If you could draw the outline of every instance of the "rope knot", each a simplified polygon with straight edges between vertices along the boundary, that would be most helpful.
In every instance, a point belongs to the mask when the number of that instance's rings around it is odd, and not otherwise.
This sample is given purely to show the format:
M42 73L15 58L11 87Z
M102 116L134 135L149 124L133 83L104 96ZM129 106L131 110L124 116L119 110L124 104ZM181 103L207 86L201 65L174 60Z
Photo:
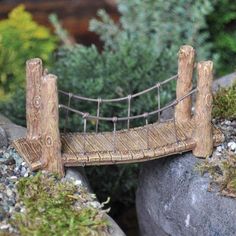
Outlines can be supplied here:
M175 106L180 102L178 101L180 100L176 99L173 104Z
M132 96L130 93L127 97L129 101L130 99L131 101Z
M69 92L68 96L70 97L68 98L72 98L73 94L74 93Z
M161 84L159 81L156 85L157 88L160 88Z
M83 119L85 119L89 116L89 112L88 114L87 112L83 114Z
M144 118L147 118L149 114L148 112L145 112L143 115Z
M117 117L113 117L112 120L115 124L116 123L118 119Z
M101 97L98 97L97 100L98 103L101 103L102 101Z

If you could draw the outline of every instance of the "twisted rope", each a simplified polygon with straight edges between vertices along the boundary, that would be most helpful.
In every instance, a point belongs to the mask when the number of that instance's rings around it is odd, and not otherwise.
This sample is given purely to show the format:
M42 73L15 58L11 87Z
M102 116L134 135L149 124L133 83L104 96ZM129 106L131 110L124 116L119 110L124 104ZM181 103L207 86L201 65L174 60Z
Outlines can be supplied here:
M187 97L191 95L197 91L197 89L194 89L188 93L180 98L175 100L168 105L159 109L155 110L151 112L147 112L148 116L151 116L168 109L176 105ZM100 117L94 116L89 114L87 117L88 120L92 120L107 121L113 121L113 117ZM144 115L145 114L142 114L133 116L125 117L117 117L117 121L124 121L138 119L143 117ZM66 109L67 109L70 111L82 116L83 117L86 113L69 107L61 104L60 103L59 108Z
M171 77L147 89L140 92L136 93L132 95L131 94L132 98L134 98L147 93L157 88L158 87L163 85L169 82L178 78L178 75L175 75ZM72 97L75 99L87 101L92 102L97 102L98 100L98 99L86 97L66 92L62 90L58 90L58 92L64 95L69 96L69 94L72 94ZM130 95L127 96L118 98L110 99L101 99L101 102L105 103L108 102L120 102L126 100L128 100Z

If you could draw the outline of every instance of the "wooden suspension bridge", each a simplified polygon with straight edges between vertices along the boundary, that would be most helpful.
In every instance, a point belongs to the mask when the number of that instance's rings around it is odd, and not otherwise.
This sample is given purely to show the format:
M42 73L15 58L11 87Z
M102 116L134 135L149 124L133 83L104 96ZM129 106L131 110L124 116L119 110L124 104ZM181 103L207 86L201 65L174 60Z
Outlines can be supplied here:
M27 87L26 91L27 127L27 137L16 140L12 144L33 170L40 169L44 169L64 175L64 166L106 165L110 164L131 163L151 160L179 153L187 152L192 150L194 155L198 157L206 157L212 154L213 147L218 145L223 141L224 137L220 130L213 126L211 121L212 97L213 63L210 61L204 61L197 63L197 88L192 89L192 83L195 64L195 51L191 46L185 45L180 48L178 63L178 74L143 91L120 98L109 99L93 98L89 98L58 90L62 95L68 97L68 104L59 104L58 100L57 79L56 75L48 74L43 70L42 61L38 59L27 60L26 69ZM132 99L154 90L157 90L157 98L158 109L138 115L132 116L130 107ZM82 117L84 125L84 130L80 133L64 133L60 134L59 127L59 108L66 110L67 115L65 120L67 123L69 111L75 113ZM127 101L128 107L126 117L104 117L100 116L100 103L120 102ZM172 80L176 80L176 99L172 102L164 107L160 107L160 88ZM92 115L86 112L77 110L71 107L71 100L73 99L98 103L96 115ZM98 132L99 121L113 122L113 132ZM160 113L174 106L174 115L173 119L165 121L160 121ZM130 122L137 119L145 119L146 123L143 127L130 128ZM87 132L87 120L94 120L96 125L96 132L91 133ZM117 130L117 123L121 121L127 121L127 128L124 130ZM158 115L158 120L152 124L148 124L148 118L154 115ZM192 95L196 93L196 98L194 114L192 114Z

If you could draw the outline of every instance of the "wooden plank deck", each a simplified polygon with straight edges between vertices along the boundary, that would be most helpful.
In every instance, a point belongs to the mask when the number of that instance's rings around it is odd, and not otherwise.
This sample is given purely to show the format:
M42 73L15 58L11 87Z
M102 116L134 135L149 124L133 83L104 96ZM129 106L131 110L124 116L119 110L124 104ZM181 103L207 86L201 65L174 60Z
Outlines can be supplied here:
M176 124L176 130L173 121L168 121L161 123L156 123L141 127L126 130L116 131L116 144L114 148L113 139L114 137L112 132L97 133L88 133L84 136L80 133L73 133L61 134L62 150L62 158L65 166L103 165L139 162L156 159L162 157L185 152L192 150L195 146L195 142L192 139L192 133L195 127L194 120L184 124ZM31 167L33 169L37 169L41 167L40 159L42 142L40 141L28 141L24 138L13 141L12 145ZM223 141L224 137L220 130L214 127L213 130L213 137L215 146L219 144ZM177 140L175 134L177 132Z

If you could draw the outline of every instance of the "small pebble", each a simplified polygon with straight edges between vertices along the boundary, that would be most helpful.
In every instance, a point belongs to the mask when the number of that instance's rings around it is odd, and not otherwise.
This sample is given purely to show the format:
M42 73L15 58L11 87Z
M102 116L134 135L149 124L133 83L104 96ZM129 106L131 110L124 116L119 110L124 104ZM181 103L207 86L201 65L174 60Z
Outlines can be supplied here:
M228 144L228 148L233 151L236 150L236 143L232 141L233 142L229 142Z

